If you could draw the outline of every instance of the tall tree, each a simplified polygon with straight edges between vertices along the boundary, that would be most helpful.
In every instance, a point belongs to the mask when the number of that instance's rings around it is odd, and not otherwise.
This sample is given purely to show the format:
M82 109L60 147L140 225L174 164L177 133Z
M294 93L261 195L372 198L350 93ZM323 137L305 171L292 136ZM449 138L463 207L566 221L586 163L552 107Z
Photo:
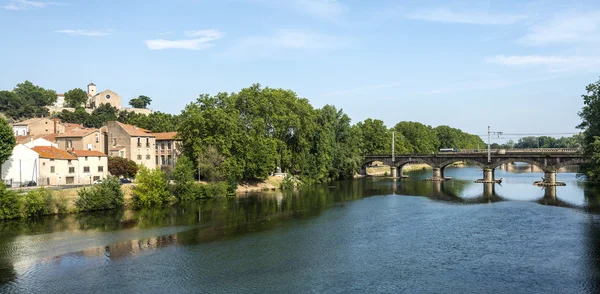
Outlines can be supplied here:
M411 153L434 153L438 151L439 143L436 133L430 126L417 122L400 122L393 127L396 132L396 136L400 136L401 140L406 142L407 146Z
M0 166L7 161L12 154L13 149L16 145L16 141L12 127L8 123L4 118L0 117Z
M582 173L586 175L591 181L600 181L600 172L595 172L600 170L600 160L596 159L600 157L600 144L598 141L600 137L600 79L594 83L590 84L586 87L586 94L582 95L584 105L579 114L583 122L577 127L584 130L583 134L584 152L590 157L594 158L593 162L582 167Z
M64 93L64 97L65 101L67 107L77 108L80 107L84 107L88 100L88 97L87 92L79 88L75 88L73 89L68 91Z
M151 103L152 99L150 97L143 95L141 95L136 98L131 99L129 102L130 105L135 108L147 108Z

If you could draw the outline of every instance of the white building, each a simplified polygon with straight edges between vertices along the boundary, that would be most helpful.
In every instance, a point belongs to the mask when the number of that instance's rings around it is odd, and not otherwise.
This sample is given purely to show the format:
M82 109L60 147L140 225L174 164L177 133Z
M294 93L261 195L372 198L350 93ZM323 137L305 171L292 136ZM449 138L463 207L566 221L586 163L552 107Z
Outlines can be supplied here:
M17 187L21 185L32 181L38 183L39 177L39 154L32 150L21 144L19 144L14 147L11 157L5 162L2 165L0 172L3 182L9 186Z
M41 138L34 139L29 142L25 143L24 145L29 148L32 148L36 146L53 146L58 148L58 144L52 142L46 139L39 137Z

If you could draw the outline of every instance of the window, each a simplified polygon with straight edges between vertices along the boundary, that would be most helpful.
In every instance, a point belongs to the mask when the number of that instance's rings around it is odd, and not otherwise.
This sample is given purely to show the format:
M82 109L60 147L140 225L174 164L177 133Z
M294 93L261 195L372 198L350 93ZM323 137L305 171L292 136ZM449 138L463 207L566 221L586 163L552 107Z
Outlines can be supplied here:
M117 142L116 138L113 138L113 146L116 146Z
M100 180L100 176L95 176L94 175L93 180L96 181Z
M98 166L98 172L103 172L103 166Z
M55 161L53 160L55 159L50 159L51 162Z
M141 138L138 137L137 140L137 146L140 147L141 147Z
M83 169L83 170L85 173L89 173L90 171L90 167L89 166L85 166Z
M146 147L150 147L150 139L148 138L146 138Z
M110 99L111 97L111 95L110 94L106 94L105 97L106 99Z
M51 166L50 169L50 171L51 173L55 173L55 166Z
M69 173L74 173L75 171L75 167L69 167Z
M72 160L68 160L68 164L71 165L72 164Z
M139 147L137 150L137 154L141 154L141 150Z
M138 154L137 157L138 160L141 160L142 159L142 155L140 154Z
M74 184L74 177L67 177L65 178L66 180L66 184Z
M156 156L155 164L158 165L159 163L159 158L160 157Z
M88 157L86 155L85 157L85 161L88 161Z
M163 143L161 143L161 149L164 150L165 148L165 144Z
M146 160L150 160L151 158L151 157L148 153L146 156Z
M172 165L172 157L173 156L169 155L167 157L167 163L168 165Z
M124 151L120 151L120 157L125 158L125 152Z
M165 156L163 156L165 155L161 156L161 165L165 165Z
M72 140L67 140L67 148L72 148L73 145Z
M173 143L169 142L168 143L167 149L171 150L172 146L172 144Z

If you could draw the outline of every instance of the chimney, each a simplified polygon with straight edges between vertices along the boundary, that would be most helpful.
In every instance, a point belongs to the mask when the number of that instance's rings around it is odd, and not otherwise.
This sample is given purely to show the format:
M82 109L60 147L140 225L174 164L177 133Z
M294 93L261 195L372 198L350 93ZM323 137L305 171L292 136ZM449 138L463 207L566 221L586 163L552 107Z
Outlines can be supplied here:
M54 121L54 134L58 134L57 131L57 118L56 118L52 121Z

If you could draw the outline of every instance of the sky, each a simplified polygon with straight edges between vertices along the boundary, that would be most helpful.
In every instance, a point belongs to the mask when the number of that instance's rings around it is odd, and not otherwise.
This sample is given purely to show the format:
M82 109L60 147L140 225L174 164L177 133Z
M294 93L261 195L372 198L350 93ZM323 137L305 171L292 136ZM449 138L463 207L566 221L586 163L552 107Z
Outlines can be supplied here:
M291 89L317 107L330 104L342 109L356 122L369 118L381 119L390 127L401 121L418 121L432 126L449 125L476 134L485 134L489 125L493 131L509 134L547 134L576 132L585 86L600 79L600 1L480 1L242 0L133 0L123 1L101 0L0 0L0 89L10 89L25 79L60 93L95 82L99 91L110 89L120 94L123 105L138 95L151 96L153 110L176 114L201 94L238 91L255 83L274 88Z

